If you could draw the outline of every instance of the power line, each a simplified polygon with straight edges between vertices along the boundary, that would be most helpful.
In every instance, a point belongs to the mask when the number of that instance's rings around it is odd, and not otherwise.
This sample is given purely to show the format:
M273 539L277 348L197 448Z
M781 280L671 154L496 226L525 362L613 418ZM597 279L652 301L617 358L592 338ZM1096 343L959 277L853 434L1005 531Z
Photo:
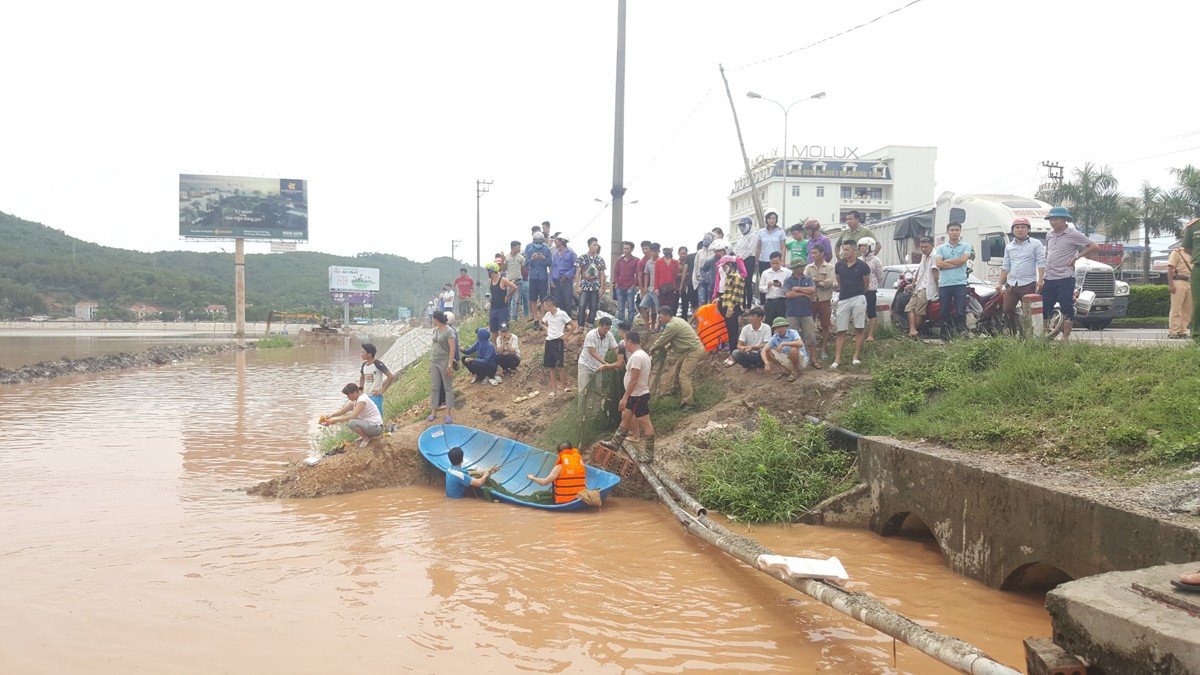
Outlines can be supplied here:
M906 4L869 20L863 23L844 30L838 33L809 44L779 55L766 58L743 65L727 69L733 71L745 69L771 61L781 59L799 52L804 51L847 34L865 27L919 3L922 0L912 0Z
M627 187L635 182L658 158L674 141L675 139L686 126L711 93L714 87L710 87L700 98L688 114L675 131L626 185Z

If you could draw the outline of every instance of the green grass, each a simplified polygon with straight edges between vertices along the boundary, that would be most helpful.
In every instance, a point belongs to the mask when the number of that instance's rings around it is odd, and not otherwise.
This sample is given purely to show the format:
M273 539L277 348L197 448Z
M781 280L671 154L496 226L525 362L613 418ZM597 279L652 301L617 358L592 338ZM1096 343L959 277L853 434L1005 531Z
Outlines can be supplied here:
M294 347L295 343L288 337L280 335L274 335L258 340L255 344L256 349L266 349L289 348Z
M855 453L831 447L823 427L806 423L784 424L761 408L759 412L760 429L751 437L718 436L714 450L697 467L698 501L742 521L756 523L790 521L822 500L848 489L856 482Z
M935 346L905 340L888 343L889 349L872 351L865 358L873 376L833 418L839 425L863 434L930 439L962 449L1031 453L1050 460L1083 460L1113 474L1150 466L1174 466L1200 459L1200 438L1196 421L1200 416L1200 350L1187 348L1133 348L1122 346L991 338Z
M1168 326L1168 317L1165 316L1161 317L1125 317L1113 319L1112 327L1141 327L1145 326L1163 328Z

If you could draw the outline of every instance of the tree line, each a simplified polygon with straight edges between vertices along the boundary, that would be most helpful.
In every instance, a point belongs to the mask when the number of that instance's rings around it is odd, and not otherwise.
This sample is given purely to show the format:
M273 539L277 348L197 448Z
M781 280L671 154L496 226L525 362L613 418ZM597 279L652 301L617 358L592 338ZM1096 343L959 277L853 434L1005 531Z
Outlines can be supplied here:
M0 212L0 320L32 315L73 316L76 301L97 301L96 319L136 319L131 307L142 303L162 310L161 314L142 318L196 320L232 318L234 310L234 270L232 253L175 251L143 252L108 247L71 237L61 231ZM380 268L381 290L370 314L395 319L397 307L409 306L417 316L426 300L457 275L462 264L445 256L423 263L389 253L369 252L350 257L314 252L296 252L277 254L246 254L247 320L263 321L270 310L305 311L340 318L342 310L328 299L328 267L335 265ZM226 305L229 316L214 315L205 310L208 305ZM357 307L355 314L367 312Z

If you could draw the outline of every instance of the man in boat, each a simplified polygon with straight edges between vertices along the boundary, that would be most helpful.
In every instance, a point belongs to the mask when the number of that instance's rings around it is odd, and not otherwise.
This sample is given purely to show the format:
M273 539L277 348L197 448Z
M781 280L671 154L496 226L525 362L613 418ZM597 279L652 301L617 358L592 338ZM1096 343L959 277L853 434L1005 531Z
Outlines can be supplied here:
M327 426L343 422L361 438L358 447L363 448L367 447L371 439L381 436L383 432L383 420L380 412L371 398L364 396L363 390L356 383L349 383L343 388L342 393L347 396L348 402L335 412L320 417L320 424Z
M445 483L446 497L451 498L464 498L468 487L482 487L486 482L491 474L495 472L497 467L493 466L481 472L468 472L462 469L461 465L464 458L464 453L462 447L454 447L449 450L448 459L452 467L446 472Z
M528 479L542 486L553 484L554 499L556 504L562 504L575 500L582 491L586 489L586 468L578 449L570 443L563 442L558 448L558 460L553 468L546 477L538 477L531 473L527 474Z

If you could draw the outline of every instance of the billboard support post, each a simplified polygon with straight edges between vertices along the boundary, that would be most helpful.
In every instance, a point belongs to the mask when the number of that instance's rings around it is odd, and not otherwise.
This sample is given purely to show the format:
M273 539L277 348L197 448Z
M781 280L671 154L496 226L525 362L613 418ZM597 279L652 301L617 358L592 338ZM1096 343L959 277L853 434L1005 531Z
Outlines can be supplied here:
M350 303L347 299L343 304L343 330L349 333L350 327Z
M235 243L235 300L236 336L239 345L244 345L245 339L245 270L244 239L239 237Z

